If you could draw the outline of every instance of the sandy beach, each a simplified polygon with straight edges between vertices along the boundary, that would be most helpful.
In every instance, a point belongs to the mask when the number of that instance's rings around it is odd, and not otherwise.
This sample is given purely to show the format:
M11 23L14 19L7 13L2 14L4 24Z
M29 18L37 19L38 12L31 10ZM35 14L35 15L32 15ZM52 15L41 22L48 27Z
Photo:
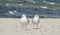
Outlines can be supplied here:
M35 26L34 28L31 21L33 20L29 19L30 21L28 27L27 25L27 30L22 29L21 26L20 19L18 18L0 18L0 35L60 35L60 18L40 18L40 23L37 30L36 28L35 30Z

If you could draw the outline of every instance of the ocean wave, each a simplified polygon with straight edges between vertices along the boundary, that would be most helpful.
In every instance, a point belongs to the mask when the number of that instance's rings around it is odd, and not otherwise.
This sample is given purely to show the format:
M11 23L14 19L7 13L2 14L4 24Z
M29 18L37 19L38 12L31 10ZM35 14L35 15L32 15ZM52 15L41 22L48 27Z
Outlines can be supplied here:
M36 14L40 16L43 16L45 18L54 18L52 17L56 18L59 18L60 16L60 10L53 10L45 9L41 9L29 8L17 7L19 8L15 7L5 7L1 6L0 9L0 17L3 18L20 18L22 14L26 14L28 18L29 17L32 17Z

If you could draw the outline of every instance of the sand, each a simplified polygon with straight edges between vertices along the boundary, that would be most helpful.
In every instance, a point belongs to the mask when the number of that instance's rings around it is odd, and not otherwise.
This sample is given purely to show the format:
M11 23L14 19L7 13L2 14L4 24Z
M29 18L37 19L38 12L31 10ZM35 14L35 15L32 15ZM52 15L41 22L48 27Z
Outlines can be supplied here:
M21 26L20 19L18 18L0 18L0 35L60 35L60 19L58 18L40 18L40 23L38 27L39 28L35 28L35 26L33 27L31 20L32 22L31 18L29 24L27 27L27 29L22 29Z

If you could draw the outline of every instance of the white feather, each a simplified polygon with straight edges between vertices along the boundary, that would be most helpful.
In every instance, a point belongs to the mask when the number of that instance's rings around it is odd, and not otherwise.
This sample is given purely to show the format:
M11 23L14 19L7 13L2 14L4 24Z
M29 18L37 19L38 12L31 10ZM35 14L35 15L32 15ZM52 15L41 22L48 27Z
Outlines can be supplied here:
M33 19L33 23L36 23L34 24L39 23L39 16L37 15L35 15Z
M21 22L27 22L27 18L26 15L22 15Z

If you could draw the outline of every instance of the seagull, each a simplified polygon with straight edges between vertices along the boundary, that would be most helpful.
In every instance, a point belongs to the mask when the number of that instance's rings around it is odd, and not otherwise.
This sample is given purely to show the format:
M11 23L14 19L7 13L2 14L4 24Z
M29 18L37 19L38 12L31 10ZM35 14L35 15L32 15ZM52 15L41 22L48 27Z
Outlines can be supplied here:
M38 14L37 16L36 14L33 18L32 23L33 21L33 27L35 24L37 28L39 23L40 22Z
M26 28L28 24L28 19L25 14L23 14L20 20L21 22L22 28Z

